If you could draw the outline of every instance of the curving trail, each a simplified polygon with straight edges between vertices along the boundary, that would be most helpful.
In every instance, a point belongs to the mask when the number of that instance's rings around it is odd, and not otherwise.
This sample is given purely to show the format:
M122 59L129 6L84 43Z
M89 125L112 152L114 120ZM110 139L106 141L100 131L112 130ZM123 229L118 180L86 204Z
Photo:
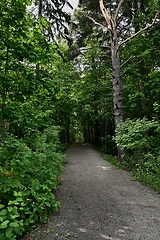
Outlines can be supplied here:
M57 193L58 198L62 206L59 213L51 215L49 224L43 227L29 236L25 236L22 240L60 240L64 239L79 240L106 240L160 240L160 195L139 183L138 181L131 181L130 173L126 171L117 169L104 160L98 152L90 144L73 144L66 152L68 163L62 176L63 181Z

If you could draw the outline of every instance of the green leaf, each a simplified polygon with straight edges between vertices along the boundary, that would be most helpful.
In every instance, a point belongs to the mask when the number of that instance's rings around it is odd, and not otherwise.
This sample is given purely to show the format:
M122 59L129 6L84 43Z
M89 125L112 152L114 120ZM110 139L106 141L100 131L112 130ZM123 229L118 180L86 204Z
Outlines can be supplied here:
M1 210L4 206L5 205L0 204L0 208Z
M9 221L10 220L5 220L4 222L0 224L0 229L4 229L7 228Z
M8 206L7 208L9 213L10 212L14 209L13 208L12 206Z
M18 216L19 216L19 214L17 210L18 210L17 206L14 206L12 212L12 214L14 214Z
M11 232L13 232L13 228L10 227L6 229L6 233L5 234L8 239L10 239L12 237L13 233Z
M2 240L6 240L6 238L4 234L5 233L0 233L0 239Z
M22 202L23 200L23 198L19 197L17 197L16 200L18 202Z
M0 216L2 216L7 215L7 211L8 213L7 209L2 209L0 212Z
M25 1L28 7L29 6L30 6L32 2L31 0L27 0Z
M32 188L35 190L39 188L40 184L39 180L38 179L34 179L32 182Z
M17 221L15 222L13 222L9 224L9 226L15 228L19 227L19 225Z
M52 205L48 202L45 202L45 204L49 207Z

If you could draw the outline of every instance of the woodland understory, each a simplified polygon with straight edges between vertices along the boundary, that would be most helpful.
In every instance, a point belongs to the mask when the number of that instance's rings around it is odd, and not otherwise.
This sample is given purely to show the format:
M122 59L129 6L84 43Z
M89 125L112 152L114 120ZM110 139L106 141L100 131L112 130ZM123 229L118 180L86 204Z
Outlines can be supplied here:
M0 240L15 240L36 228L37 224L46 222L48 214L53 211L58 211L60 204L56 197L55 192L60 181L59 177L63 170L65 159L63 152L70 143L77 142L89 142L99 148L104 154L104 158L116 165L132 171L134 179L138 179L160 193L160 41L160 0L108 0L80 0L77 8L72 16L63 9L65 4L72 8L67 0L8 0L4 1L0 0L0 156Z

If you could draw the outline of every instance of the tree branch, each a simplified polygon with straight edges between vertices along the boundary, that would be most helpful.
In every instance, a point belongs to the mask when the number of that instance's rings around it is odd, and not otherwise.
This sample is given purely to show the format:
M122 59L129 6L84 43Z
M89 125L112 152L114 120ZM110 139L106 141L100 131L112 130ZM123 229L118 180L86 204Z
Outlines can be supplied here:
M137 64L136 62L136 64L132 66L121 74L120 77L122 77L125 73L131 69L132 69L140 64L143 60L144 59L140 59L138 62Z
M104 48L111 49L111 47L109 46L105 46L99 45L101 46L96 46L90 47L86 48L88 47L84 48L81 48L81 51L87 51L91 49L98 48Z
M117 6L116 12L114 18L114 22L115 24L118 16L118 14L122 5L124 1L125 0L121 0L119 3L118 8Z
M88 18L94 22L94 24L95 24L108 31L109 31L109 29L103 25L99 23L96 21L94 20L96 19L91 18L93 17L87 16Z
M120 43L118 47L120 48L120 46L121 46L125 43L137 36L141 34L145 31L152 27L155 23L155 22L157 18L159 14L160 16L160 12L157 12L152 23L148 26L147 26L136 33L130 37Z
M112 29L114 24L113 21L110 16L104 5L103 0L99 0L99 2L100 8L102 13L110 28Z
M134 55L130 56L120 67L121 68L126 64L128 63L130 59L134 57Z

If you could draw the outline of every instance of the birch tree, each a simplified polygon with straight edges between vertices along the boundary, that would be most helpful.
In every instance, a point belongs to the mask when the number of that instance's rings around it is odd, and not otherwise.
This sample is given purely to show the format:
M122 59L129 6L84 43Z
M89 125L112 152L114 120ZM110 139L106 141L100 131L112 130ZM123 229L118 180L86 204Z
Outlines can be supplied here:
M100 9L104 17L107 24L107 26L104 25L96 21L90 15L89 17L95 24L104 29L108 31L109 31L110 35L110 46L109 46L111 50L112 70L112 74L113 94L113 104L114 114L115 130L117 129L118 125L122 122L124 122L124 109L123 105L122 88L121 75L120 54L120 47L130 40L141 34L145 31L152 27L155 24L156 20L159 16L159 12L156 13L152 22L145 27L124 40L121 40L118 35L118 19L120 15L121 17L121 11L124 0L120 0L118 5L113 16L112 16L106 8L104 4L104 0L99 0L99 3ZM118 154L118 160L122 162L122 153L121 149L117 146ZM126 60L126 64L128 61L130 60Z

